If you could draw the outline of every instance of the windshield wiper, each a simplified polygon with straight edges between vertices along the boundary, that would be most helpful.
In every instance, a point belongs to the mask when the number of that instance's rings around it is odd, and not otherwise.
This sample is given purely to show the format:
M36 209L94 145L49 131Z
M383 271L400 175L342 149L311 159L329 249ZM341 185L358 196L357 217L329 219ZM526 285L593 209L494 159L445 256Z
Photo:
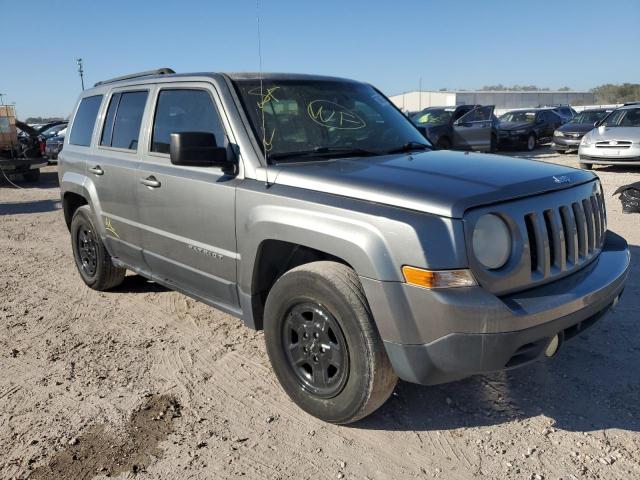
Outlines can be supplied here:
M433 148L429 145L418 142L411 141L406 143L399 147L389 150L385 152L386 154L401 153L407 152L415 150L427 150L427 149L431 150Z
M380 153L368 150L358 148L338 147L316 147L311 150L277 153L269 155L269 159L276 160L282 160L308 157L343 156L373 156L380 155Z

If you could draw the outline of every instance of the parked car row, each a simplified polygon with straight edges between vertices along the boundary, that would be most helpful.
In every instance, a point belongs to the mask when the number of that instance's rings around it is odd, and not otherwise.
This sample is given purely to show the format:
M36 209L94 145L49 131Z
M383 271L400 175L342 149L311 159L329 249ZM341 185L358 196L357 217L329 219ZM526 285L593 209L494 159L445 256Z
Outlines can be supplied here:
M576 112L569 106L540 107L509 111L498 119L494 114L494 106L467 105L445 107L430 107L409 115L412 122L422 130L427 139L438 148L443 149L494 151L498 148L524 148L530 151L534 149L539 142L551 140L555 130L570 119Z

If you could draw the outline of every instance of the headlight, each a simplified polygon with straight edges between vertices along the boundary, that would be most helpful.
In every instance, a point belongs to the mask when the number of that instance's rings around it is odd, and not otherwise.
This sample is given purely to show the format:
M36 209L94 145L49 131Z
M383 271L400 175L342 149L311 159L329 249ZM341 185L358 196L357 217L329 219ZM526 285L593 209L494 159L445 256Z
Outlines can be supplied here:
M591 145L591 139L589 135L584 135L586 136L583 136L581 141L581 145Z
M555 132L554 130L554 136L561 137L565 136L564 135L564 133L560 131L556 130Z
M485 214L476 223L473 233L472 242L473 252L477 260L485 267L489 269L497 269L505 265L510 257L512 248L510 231L505 222L499 216L492 214Z

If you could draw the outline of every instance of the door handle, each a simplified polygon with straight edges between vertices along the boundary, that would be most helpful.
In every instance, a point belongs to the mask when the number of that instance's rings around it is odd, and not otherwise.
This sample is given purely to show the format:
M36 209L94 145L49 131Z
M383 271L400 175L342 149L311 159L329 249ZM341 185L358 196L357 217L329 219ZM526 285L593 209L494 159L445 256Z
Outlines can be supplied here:
M150 188L158 188L161 186L161 182L157 180L154 176L149 176L149 177L142 179L140 179L140 183Z
M88 169L89 171L90 172L96 175L100 175L99 176L104 174L104 170L98 165Z

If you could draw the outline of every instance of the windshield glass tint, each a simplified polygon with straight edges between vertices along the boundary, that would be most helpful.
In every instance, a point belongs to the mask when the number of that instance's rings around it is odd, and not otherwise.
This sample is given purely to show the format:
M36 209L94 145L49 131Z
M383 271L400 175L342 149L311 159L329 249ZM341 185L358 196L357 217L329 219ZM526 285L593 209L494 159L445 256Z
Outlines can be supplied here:
M447 124L450 122L453 115L456 109L433 108L429 108L422 111L412 117L413 121L419 124L429 124L434 125Z
M638 109L626 109L614 111L609 117L605 120L604 125L610 127L640 127L640 108Z
M236 86L258 142L266 151L268 156L282 156L296 152L308 152L320 149L343 150L364 150L381 153L411 142L428 144L427 140L421 135L406 117L370 86L353 82L302 80L264 81L261 92L259 80L238 80ZM262 127L264 117L264 132Z
M515 111L513 112L507 112L499 118L500 122L519 122L534 123L535 121L536 111Z
M584 111L579 113L571 119L571 123L580 124L592 124L598 121L604 117L608 113L605 111Z

